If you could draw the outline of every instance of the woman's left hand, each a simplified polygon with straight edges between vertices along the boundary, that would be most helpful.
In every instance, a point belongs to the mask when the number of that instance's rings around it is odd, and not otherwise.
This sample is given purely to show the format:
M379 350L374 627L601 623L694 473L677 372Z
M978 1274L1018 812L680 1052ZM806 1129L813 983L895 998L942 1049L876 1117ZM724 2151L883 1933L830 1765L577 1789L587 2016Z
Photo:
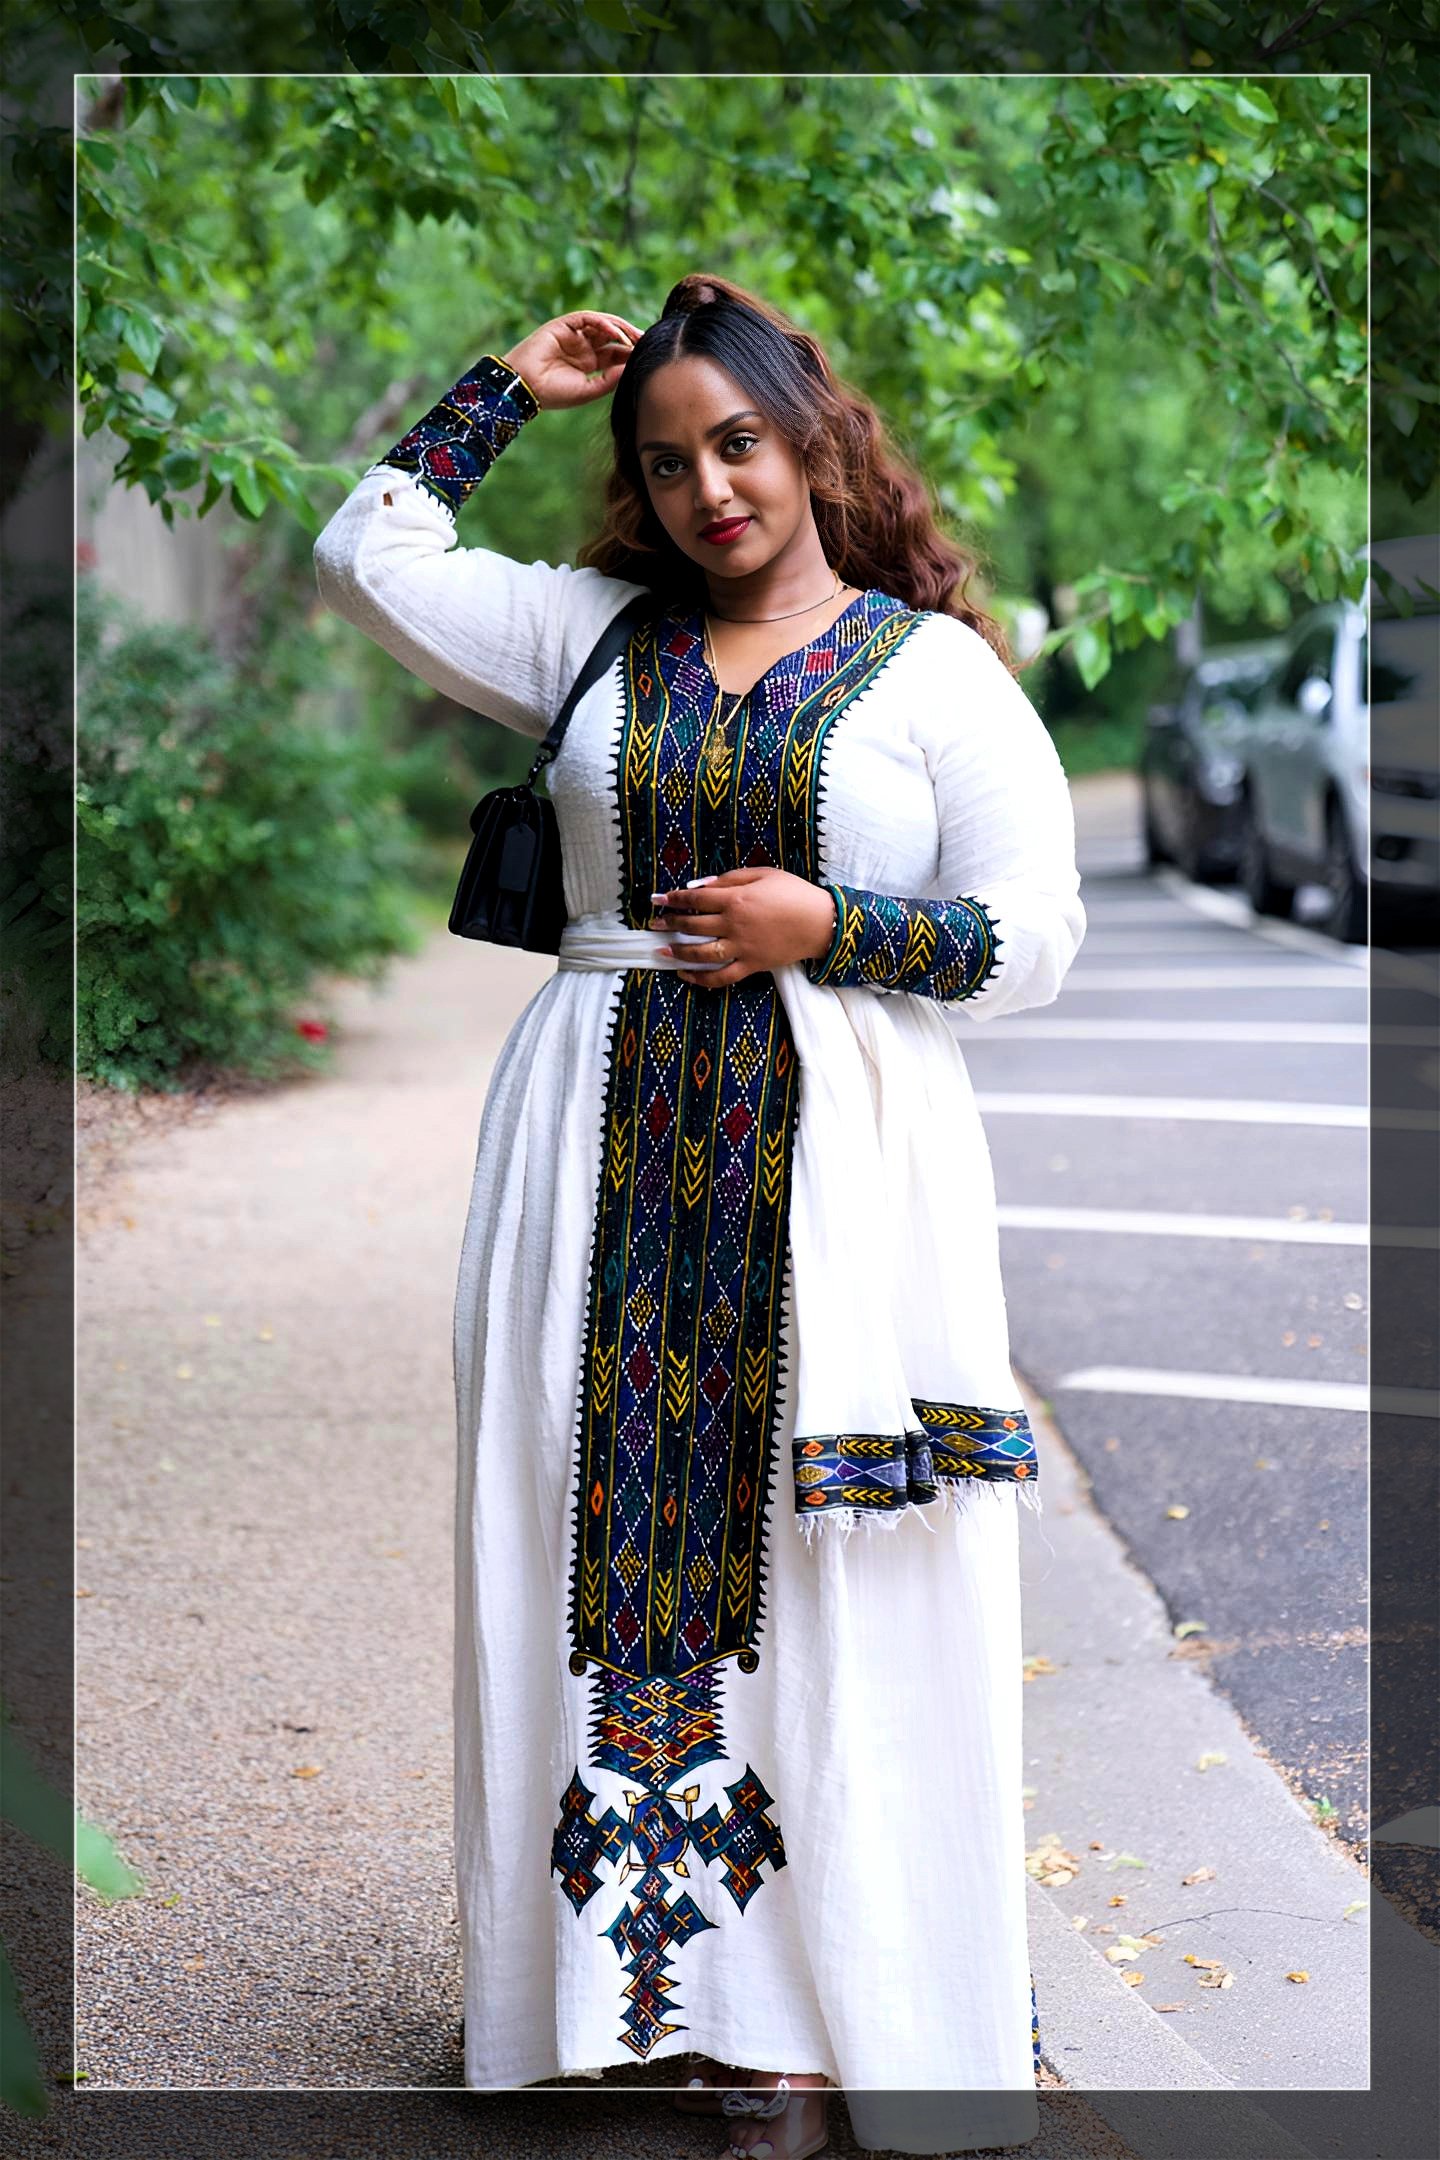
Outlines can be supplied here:
M662 952L678 959L677 973L687 982L714 987L738 983L752 974L822 956L829 948L835 925L835 904L829 893L817 884L770 865L735 869L676 891L651 895L659 926L704 938L705 942L662 947Z

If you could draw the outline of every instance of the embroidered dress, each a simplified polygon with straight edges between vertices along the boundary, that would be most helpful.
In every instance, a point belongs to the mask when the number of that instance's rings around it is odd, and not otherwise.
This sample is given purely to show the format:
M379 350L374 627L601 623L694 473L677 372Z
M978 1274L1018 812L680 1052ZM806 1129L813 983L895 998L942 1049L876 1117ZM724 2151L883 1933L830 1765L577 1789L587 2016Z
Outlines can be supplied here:
M465 1961L465 2082L493 2089L612 2064L705 2054L758 2069L824 2072L846 2089L861 2143L897 2141L881 2088L1033 2096L1034 2012L1025 1932L1017 1497L1032 1497L1039 1464L1009 1361L991 1166L960 1045L970 1022L1053 999L1083 934L1068 789L1047 733L1019 686L975 631L872 588L733 701L722 747L700 754L715 695L696 610L655 599L616 666L581 699L549 777L563 842L568 923L557 968L514 1023L484 1104L456 1295L456 1867ZM643 588L599 573L457 546L456 514L536 407L521 379L487 356L362 478L315 544L325 601L434 687L538 741L604 625ZM824 882L836 900L835 937L819 959L715 990L680 980L650 894L750 863ZM928 2151L996 2140L988 2116L968 2140L949 2122Z

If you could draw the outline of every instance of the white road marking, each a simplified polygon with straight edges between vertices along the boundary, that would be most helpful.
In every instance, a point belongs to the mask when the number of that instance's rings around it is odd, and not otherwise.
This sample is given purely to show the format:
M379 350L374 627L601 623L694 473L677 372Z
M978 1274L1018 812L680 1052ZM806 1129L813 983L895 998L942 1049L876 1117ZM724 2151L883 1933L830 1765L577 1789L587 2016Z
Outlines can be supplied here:
M1172 868L1159 868L1152 873L1156 883L1181 904L1206 918L1245 930L1266 942L1321 955L1334 962L1364 971L1370 958L1366 946L1345 944L1303 924L1257 915L1242 895L1193 884Z
M1253 1242L1357 1246L1424 1242L1425 1231L1398 1230L1388 1233L1384 1227L1311 1218L1265 1217L1104 1208L1000 1205L998 1212L1001 1228L1054 1231L1245 1240ZM1433 1245L1436 1233L1427 1233Z
M1064 978L1063 995L1076 990L1185 990L1324 989L1337 988L1363 993L1369 988L1366 979L1350 970L1327 969L1317 966L1306 969L1288 968L1281 963L1257 966L1237 965L1229 967L1160 968L1087 966L1082 959Z
M1250 1043L1277 1046L1348 1046L1364 1048L1372 1038L1364 1023L1178 1020L1045 1018L1000 1015L986 1022L975 1021L976 1030L1000 1040L1076 1040L1147 1042ZM1375 1030L1374 1040L1383 1041L1400 1036L1427 1044L1433 1039L1430 1030Z
M1056 1388L1121 1395L1134 1395L1365 1412L1371 1407L1371 1391L1365 1383L1323 1382L1117 1366L1097 1366L1063 1374L1055 1384ZM1435 1399L1419 1391L1375 1390L1375 1408L1380 1408L1382 1395L1391 1397L1388 1407L1406 1414L1429 1415Z
M1147 1119L1254 1124L1365 1128L1369 1120L1366 1105L1254 1100L1021 1092L984 1092L975 1097L982 1114L1007 1114ZM1387 1114L1377 1113L1374 1121L1378 1126Z

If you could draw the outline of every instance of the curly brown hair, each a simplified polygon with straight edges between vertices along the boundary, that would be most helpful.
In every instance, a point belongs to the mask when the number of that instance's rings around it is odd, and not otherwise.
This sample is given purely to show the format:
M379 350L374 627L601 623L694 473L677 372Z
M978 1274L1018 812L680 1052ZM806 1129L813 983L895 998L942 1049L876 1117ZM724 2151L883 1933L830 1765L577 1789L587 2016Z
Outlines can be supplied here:
M1019 673L1002 626L966 593L980 558L941 531L939 507L927 482L894 446L874 405L835 374L818 341L768 302L725 279L696 273L683 278L670 290L661 315L635 345L610 401L614 459L604 482L604 527L578 552L577 561L687 604L705 598L704 573L669 539L652 508L635 444L637 407L644 383L657 369L681 355L704 355L725 368L796 450L808 475L814 519L827 560L852 586L882 589L912 607L952 615L976 630L1014 673Z

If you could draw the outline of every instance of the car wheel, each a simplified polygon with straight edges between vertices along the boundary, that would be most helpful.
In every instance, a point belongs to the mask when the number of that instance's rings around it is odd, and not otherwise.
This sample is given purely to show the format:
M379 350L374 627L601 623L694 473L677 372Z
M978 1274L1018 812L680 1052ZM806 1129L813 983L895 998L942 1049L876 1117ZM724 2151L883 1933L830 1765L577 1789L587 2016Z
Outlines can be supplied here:
M1155 822L1148 792L1144 798L1143 821L1143 842L1147 866L1154 867L1169 863L1171 857L1162 840Z
M1357 869L1348 827L1341 809L1333 800L1327 807L1325 881L1330 903L1325 925L1327 932L1341 942L1356 944L1367 942L1368 914L1366 881Z
M1192 801L1187 807L1182 824L1180 839L1175 852L1176 864L1186 878L1197 883L1211 882L1217 873L1209 846L1202 836L1200 807Z
M1239 881L1256 914L1285 917L1291 913L1296 887L1281 882L1272 872L1268 850L1259 823L1253 798L1246 796L1241 812L1239 851Z

